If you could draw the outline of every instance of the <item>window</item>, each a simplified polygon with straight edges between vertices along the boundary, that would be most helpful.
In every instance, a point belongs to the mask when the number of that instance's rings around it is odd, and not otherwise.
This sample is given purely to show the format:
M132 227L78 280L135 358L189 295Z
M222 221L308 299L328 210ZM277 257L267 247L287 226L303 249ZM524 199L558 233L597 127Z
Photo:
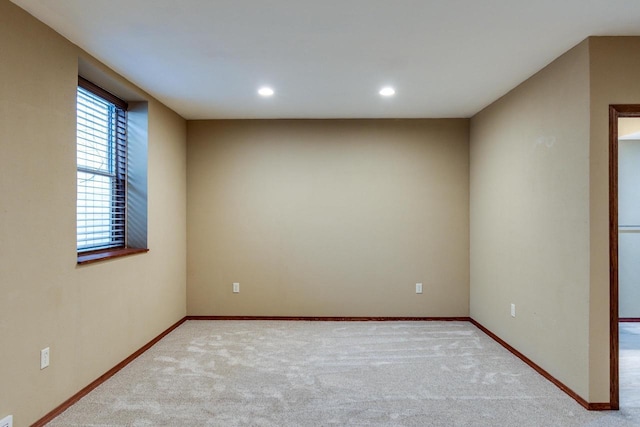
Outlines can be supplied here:
M77 93L77 253L113 248L124 248L126 244L127 194L127 122L127 103L79 77Z

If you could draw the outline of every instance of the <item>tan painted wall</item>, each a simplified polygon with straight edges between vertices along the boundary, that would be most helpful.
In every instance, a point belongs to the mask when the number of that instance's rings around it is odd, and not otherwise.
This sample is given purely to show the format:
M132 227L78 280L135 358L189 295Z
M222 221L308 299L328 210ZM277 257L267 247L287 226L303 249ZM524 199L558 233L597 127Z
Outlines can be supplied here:
M640 85L637 80L640 73L640 37L592 37L590 42L591 95L590 202L591 232L591 282L590 327L591 395L595 401L608 400L609 368L609 215L608 147L609 104L640 104Z
M586 399L589 395L589 149L589 59L588 42L583 42L471 119L470 178L471 316ZM516 318L510 317L510 306L516 304Z
M75 102L78 56L85 55L78 48L8 1L0 1L0 279L0 416L13 414L15 427L27 426L61 403L185 315L186 309L185 281L186 275L186 126L183 119L153 100L149 101L149 218L148 231L149 253L82 267L76 267L75 230L76 174L75 169ZM51 347L51 367L39 370L40 348Z
M468 316L468 119L436 120L197 121L188 123L188 314L195 315L367 316ZM424 294L415 295L416 282L424 283ZM232 282L241 283L241 293L232 294Z

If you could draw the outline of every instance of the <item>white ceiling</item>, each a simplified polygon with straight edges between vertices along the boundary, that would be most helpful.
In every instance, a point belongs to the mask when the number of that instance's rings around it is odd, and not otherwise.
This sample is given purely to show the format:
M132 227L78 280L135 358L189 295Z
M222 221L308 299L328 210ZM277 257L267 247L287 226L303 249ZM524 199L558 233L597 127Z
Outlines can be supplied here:
M231 118L369 118L470 117L590 35L640 35L640 0L238 0L11 0L188 119ZM271 98L260 98L256 92L260 85L271 85L277 93ZM382 99L377 92L384 84L396 87L396 97Z

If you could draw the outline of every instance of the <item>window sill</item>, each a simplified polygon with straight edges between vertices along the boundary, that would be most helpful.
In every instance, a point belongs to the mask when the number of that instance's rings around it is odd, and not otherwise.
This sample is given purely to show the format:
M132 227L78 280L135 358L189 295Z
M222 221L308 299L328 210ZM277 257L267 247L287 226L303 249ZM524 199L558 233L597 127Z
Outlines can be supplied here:
M80 253L77 254L77 265L83 265L103 261L115 258L149 252L149 249L143 248L111 248L109 249L102 250Z

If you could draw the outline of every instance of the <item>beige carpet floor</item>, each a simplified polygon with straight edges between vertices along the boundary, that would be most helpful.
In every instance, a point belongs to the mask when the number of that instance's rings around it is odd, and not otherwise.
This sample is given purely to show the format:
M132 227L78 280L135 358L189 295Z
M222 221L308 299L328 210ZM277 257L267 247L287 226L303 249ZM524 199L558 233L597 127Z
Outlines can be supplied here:
M589 412L468 322L320 322L252 321L187 321L129 365L50 423L51 426L416 426L640 426L640 409L632 408L608 412Z

